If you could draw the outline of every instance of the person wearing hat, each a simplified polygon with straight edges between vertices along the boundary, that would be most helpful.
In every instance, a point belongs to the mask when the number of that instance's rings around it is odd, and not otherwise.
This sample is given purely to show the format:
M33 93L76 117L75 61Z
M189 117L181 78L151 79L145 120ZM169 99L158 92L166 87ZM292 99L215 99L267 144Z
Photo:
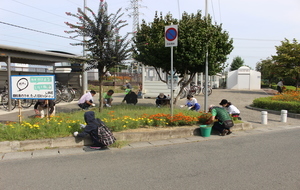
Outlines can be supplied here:
M163 105L166 105L167 103L166 99L167 100L166 94L165 96L164 93L161 93L157 96L156 101L156 106L159 107Z
M222 99L220 103L218 104L220 105L226 109L229 114L233 117L238 117L239 120L241 120L240 116L239 118L240 113L239 109L235 106L230 103L232 102L228 102L226 99Z
M127 79L125 82L125 86L124 84L125 88L125 94L127 94L132 90L132 86L131 85L128 81Z
M209 109L209 113L210 111L212 115L207 121L206 124L209 124L213 123L213 124L212 128L220 133L220 136L223 136L228 135L232 133L230 129L234 124L231 117L227 111L224 108L212 105L210 105ZM217 121L214 120L218 119L217 120Z

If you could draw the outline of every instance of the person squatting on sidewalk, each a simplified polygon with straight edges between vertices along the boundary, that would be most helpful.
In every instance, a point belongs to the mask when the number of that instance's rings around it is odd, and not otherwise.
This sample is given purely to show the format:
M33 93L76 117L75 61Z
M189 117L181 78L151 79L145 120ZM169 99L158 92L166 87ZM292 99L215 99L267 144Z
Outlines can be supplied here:
M55 102L52 100L38 100L34 106L34 110L36 115L39 115L40 113L41 118L44 118L45 114L45 110L49 109L49 113L50 117L55 115ZM45 102L48 101L48 103Z
M102 123L101 122L99 118L95 118L95 113L92 111L88 111L84 113L84 119L87 125L81 124L81 128L84 128L83 132L79 133L77 131L73 133L75 137L79 137L83 138L88 135L90 135L93 145L92 143L91 148L101 147L99 148L104 149L105 149L108 147L103 144L99 142L98 130L98 126Z
M87 110L88 109L92 106L93 108L95 105L93 100L93 96L95 96L96 92L94 90L90 90L92 91L88 92L82 96L78 102L78 106L82 109L83 109Z
M220 135L223 136L228 135L232 133L230 129L233 125L234 125L231 117L227 111L224 108L215 106L214 105L210 105L209 110L210 113L211 111L212 116L210 117L206 123L207 124L211 124L213 121L214 123L212 127L215 130L219 131ZM216 118L219 121L215 121Z

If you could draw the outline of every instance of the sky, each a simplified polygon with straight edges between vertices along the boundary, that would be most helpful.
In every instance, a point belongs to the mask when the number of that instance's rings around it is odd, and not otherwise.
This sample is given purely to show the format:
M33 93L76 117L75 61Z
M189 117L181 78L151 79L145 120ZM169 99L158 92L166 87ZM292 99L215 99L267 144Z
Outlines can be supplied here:
M234 49L228 57L227 63L230 65L235 56L239 56L244 60L244 64L249 66L254 70L257 62L277 54L275 46L280 46L282 41L286 39L291 40L295 39L300 40L300 0L229 0L139 0L139 23L144 19L147 23L152 22L156 11L165 15L170 12L177 20L183 12L191 13L195 13L200 9L204 15L206 11L205 6L207 1L207 13L211 15L213 19L218 25L222 24L223 30L228 32L233 41ZM49 1L43 0L0 0L0 44L5 45L44 51L49 50L63 51L78 55L82 55L82 47L69 45L77 41L69 39L69 34L63 32L70 29L63 22L77 23L77 20L73 17L67 16L65 12L77 13L77 7L83 8L84 0L53 0ZM128 26L124 27L120 32L122 35L132 31L132 24L133 18L128 15L134 11L131 9L131 0L105 0L108 4L108 13L115 13L120 7L124 13L122 20L127 20ZM94 11L98 10L100 0L85 0L86 6L90 8Z

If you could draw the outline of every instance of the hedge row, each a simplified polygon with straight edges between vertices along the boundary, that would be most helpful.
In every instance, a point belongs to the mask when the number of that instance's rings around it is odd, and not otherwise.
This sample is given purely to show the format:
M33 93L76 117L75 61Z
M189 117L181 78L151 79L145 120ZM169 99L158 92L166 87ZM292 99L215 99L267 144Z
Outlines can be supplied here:
M272 100L272 97L261 97L263 98L258 98L254 100L253 101L253 107L261 108L265 109L281 111L279 110L287 110L288 112L295 113L300 113L300 102L298 101L280 101Z

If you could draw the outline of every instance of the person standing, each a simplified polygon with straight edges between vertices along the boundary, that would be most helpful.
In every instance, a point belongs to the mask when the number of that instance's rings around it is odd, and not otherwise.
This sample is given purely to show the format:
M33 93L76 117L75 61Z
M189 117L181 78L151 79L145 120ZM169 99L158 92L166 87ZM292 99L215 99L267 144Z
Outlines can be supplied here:
M36 115L40 115L41 118L44 118L45 114L45 110L49 109L49 113L50 117L55 115L55 102L52 100L38 100L34 106L34 110Z
M278 93L280 93L281 94L283 90L283 84L284 86L282 78L277 84L277 89Z
M104 106L109 107L113 106L112 105L112 101L113 101L112 95L114 94L114 91L113 90L109 90L109 91L103 94L103 102Z
M90 90L92 91L88 92L81 97L78 102L78 106L82 109L85 109L86 110L90 108L90 107L94 107L95 106L93 98L95 96L96 92L94 90Z
M219 131L221 137L222 136L228 135L232 133L230 129L233 125L234 126L231 116L229 114L224 108L215 106L214 105L210 105L209 110L210 113L211 111L212 116L210 117L206 123L206 124L210 124L214 122L213 126L211 127L215 130ZM218 119L217 120L217 121L214 120Z

